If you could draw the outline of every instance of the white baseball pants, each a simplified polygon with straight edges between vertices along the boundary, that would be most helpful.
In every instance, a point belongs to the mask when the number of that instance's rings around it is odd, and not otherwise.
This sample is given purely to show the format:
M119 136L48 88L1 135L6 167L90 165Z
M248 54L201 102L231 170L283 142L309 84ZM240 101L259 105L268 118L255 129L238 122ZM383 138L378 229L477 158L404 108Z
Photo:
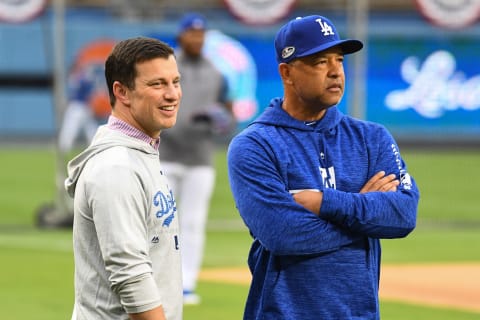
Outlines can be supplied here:
M195 291L199 274L203 259L207 220L211 196L214 188L215 178L215 168L208 166L187 166L182 164L169 162L162 162L162 166L173 192L176 201L180 225L180 246L182 254L182 262L183 282L184 290L189 291Z

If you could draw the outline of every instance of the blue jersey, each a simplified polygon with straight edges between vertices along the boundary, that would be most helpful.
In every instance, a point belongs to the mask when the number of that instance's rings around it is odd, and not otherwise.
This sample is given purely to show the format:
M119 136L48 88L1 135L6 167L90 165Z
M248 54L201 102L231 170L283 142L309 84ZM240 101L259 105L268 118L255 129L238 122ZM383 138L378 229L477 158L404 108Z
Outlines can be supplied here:
M383 126L344 115L335 107L329 108L322 119L311 124L294 119L281 108L282 100L277 97L258 119L232 140L228 152L228 168L231 187L237 208L253 238L248 263L253 277L243 319L379 319L378 292L381 252L379 239L406 237L415 227L419 193L415 182L410 176L394 139ZM396 174L401 183L396 192L373 192L359 194L360 190L371 177L379 171ZM303 190L317 190L323 192L320 218L295 202L291 194Z
M102 64L92 63L79 70L77 70L72 74L70 75L69 84L69 99L82 102L88 104L93 94L98 91L102 91L108 94L108 90L105 83L104 68Z

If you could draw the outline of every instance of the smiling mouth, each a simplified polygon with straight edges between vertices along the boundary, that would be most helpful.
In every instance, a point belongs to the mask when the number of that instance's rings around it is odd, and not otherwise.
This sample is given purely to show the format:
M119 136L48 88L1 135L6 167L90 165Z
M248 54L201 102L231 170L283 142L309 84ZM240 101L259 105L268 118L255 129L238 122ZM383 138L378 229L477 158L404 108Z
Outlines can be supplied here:
M162 110L167 111L171 111L175 110L175 106L171 105L169 106L163 106L159 108Z

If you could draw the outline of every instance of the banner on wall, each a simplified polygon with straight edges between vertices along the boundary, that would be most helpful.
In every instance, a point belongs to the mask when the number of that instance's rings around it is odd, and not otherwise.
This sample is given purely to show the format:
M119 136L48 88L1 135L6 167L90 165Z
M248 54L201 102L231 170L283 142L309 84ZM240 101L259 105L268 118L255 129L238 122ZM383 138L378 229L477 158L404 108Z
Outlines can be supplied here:
M40 15L46 6L47 0L28 0L20 1L4 0L0 0L0 21L11 23L22 23L31 20Z
M252 25L265 25L272 24L285 17L294 7L296 0L224 0L227 7L232 14L244 23Z
M480 1L476 0L462 0L458 1L446 0L415 0L416 4L421 14L434 24L441 27L452 28L461 28L472 24L480 18Z

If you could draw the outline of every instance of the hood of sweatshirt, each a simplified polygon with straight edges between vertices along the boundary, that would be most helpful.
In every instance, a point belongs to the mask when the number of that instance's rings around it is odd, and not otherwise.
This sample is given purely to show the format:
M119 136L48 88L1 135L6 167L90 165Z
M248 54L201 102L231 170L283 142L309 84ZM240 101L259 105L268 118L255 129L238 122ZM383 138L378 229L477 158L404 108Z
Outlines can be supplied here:
M283 98L273 98L269 105L259 117L250 124L262 124L296 129L303 131L333 132L344 116L344 114L338 110L337 106L333 106L327 109L323 118L317 121L316 125L306 125L306 122L301 120L296 119L289 115L286 111L282 109Z
M121 146L126 148L135 149L145 153L158 155L158 151L147 143L135 138L130 137L116 130L113 130L104 125L100 126L90 145L82 152L69 162L67 166L67 178L65 181L65 188L68 194L73 198L77 182L86 164L94 157L100 153L113 147Z

